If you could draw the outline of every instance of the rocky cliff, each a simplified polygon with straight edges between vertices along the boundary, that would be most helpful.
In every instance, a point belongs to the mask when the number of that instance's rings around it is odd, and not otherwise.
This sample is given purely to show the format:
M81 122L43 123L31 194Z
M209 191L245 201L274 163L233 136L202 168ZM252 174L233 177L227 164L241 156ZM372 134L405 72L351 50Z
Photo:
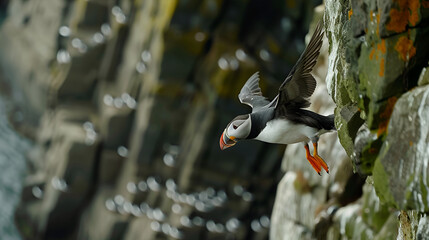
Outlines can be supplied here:
M329 1L314 9L318 1L205 0L199 1L147 0L143 1L59 0L11 0L5 20L0 29L0 62L8 78L22 94L18 98L24 107L25 119L38 123L35 136L36 145L29 155L28 173L16 222L25 239L268 239L355 239L424 239L428 237L428 137L429 75L426 71L429 59L427 40L429 32L429 2L425 0ZM298 144L284 147L254 142L240 143L224 152L219 151L218 138L230 118L249 110L238 103L236 96L246 79L256 71L261 71L264 94L273 98L278 87L304 48L304 36L310 37L316 22L324 19L326 37L321 56L314 72L319 85L313 96L311 109L325 115L335 112L337 132L324 135L320 141L320 153L330 166L330 173L318 177L305 159L305 150Z
M357 213L363 221L354 220L344 229L349 237L358 234L363 238L371 239L375 238L386 239L383 235L389 232L397 234L399 239L424 239L428 237L427 213L428 209L428 167L429 155L427 119L428 97L429 91L427 69L429 58L427 43L429 35L429 1L408 1L394 0L392 1L326 1L326 10L325 21L330 42L328 88L336 104L336 124L340 141L353 162L354 170L364 176L368 176L363 195L363 203ZM399 229L397 230L391 219L397 218Z
M290 163L284 164L287 172L280 183L272 218L271 236L277 239L288 239L287 234L293 229L297 239L425 239L429 238L428 211L428 173L429 149L427 120L428 120L428 74L429 50L427 46L429 26L429 1L403 1L399 0L373 1L332 1L326 0L324 20L329 45L326 82L328 91L335 103L335 119L339 140L351 161L353 169L359 176L352 173L340 152L326 153L337 168L325 181L314 181L313 177ZM285 157L294 158L295 154L289 146L286 150Z

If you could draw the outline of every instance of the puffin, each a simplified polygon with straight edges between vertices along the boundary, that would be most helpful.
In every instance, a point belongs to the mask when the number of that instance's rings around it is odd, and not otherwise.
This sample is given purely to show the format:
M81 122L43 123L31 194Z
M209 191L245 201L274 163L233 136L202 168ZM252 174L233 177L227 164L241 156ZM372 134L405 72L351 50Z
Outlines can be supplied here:
M323 40L322 22L319 22L311 39L308 45L279 88L277 96L271 101L264 97L259 86L259 73L257 72L252 75L243 86L238 96L240 103L248 105L252 108L251 113L235 117L225 128L220 138L220 146L221 150L234 146L239 140L252 139L269 143L282 144L287 144L302 143L306 152L306 158L316 172L321 175L322 167L329 175L329 169L326 163L318 153L318 141L320 136L325 133L336 130L334 122L334 115L324 116L305 109L310 106L309 98L313 93L317 83L311 72L317 61L319 55ZM308 142L312 141L313 147L313 154L310 153Z

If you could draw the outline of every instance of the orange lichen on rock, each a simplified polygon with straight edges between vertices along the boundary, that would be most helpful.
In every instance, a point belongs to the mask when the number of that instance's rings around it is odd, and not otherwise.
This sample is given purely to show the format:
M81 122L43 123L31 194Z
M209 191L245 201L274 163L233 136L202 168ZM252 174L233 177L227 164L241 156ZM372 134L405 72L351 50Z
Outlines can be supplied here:
M386 25L386 29L390 31L398 32L402 32L406 30L406 27L408 23L408 11L402 11L395 9L391 9L390 12L390 20L388 24Z
M395 46L395 50L399 53L400 56L403 61L407 61L411 58L416 54L416 49L413 44L413 41L408 38L409 37L403 36L399 38L398 41Z
M416 26L420 19L419 14L420 5L420 1L418 0L409 0L409 9L410 13L409 22L411 26Z
M395 105L398 99L396 98L398 97L393 96L393 97L388 98L386 107L384 110L380 115L380 122L379 127L377 132L377 136L379 136L386 132L387 130L388 124Z
M380 63L380 67L379 76L382 77L384 76L385 68L385 59L383 58L381 58Z
M375 52L375 48L372 48L372 49L369 56L370 60L372 60L374 56Z
M382 39L381 43L378 43L377 45L377 49L383 53L386 53L386 46L385 39Z
M350 20L353 13L352 7L348 12L348 19Z
M379 68L380 66L379 75L381 77L385 76L384 75L385 69L385 58L384 54L386 53L386 46L385 39L382 39L381 42L376 45L376 47L372 48L370 53L369 56L370 60L373 60L375 54L375 59L378 60L379 60L380 57L380 63Z
M406 26L409 24L412 26L416 26L420 19L419 13L420 5L420 0L396 0L397 4L398 2L399 9L391 9L389 14L390 16L390 20L386 27L387 30L397 32L402 32L406 30Z

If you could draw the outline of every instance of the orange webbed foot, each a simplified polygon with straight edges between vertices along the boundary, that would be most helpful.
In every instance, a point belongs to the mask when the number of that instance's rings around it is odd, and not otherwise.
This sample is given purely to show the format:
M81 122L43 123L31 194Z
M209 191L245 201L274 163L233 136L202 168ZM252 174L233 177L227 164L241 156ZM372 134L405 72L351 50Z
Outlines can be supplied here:
M305 145L306 153L306 157L309 162L312 166L315 171L320 175L321 175L321 166L319 162L315 157L311 156L308 145Z
M329 174L329 168L325 161L318 155L317 148L317 142L315 142L313 143L314 149L313 156L320 166L322 166L325 171Z

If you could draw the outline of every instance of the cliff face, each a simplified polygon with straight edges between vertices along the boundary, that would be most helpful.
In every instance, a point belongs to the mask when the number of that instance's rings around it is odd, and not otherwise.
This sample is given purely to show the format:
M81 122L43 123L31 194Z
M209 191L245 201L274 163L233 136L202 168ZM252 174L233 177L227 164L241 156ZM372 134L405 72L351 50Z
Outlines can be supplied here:
M375 192L380 199L380 207L368 211L374 220L365 219L367 209L364 202L362 215L366 226L376 225L380 232L385 231L383 225L390 224L390 220L399 213L393 212L389 218L386 209L394 209L403 210L399 216L399 237L423 239L427 234L427 230L428 192L428 167L429 155L427 118L428 96L429 91L427 69L429 58L429 50L427 46L429 30L428 20L429 6L427 1L394 1L326 1L326 24L330 46L328 88L336 104L336 122L339 138L347 153L352 159L355 170L362 175L368 175L366 188Z
M335 103L330 103L328 94L317 90L311 101L315 103L322 103L322 107L312 104L311 109L325 114L335 107L335 119L340 147L335 134L322 136L320 146L326 148L322 154L332 169L330 175L314 176L304 162L295 161L304 158L304 153L299 151L299 146L287 146L282 167L286 172L278 187L272 218L271 238L277 239L425 239L429 237L427 210L429 197L428 191L429 131L427 124L429 100L428 74L429 50L427 46L429 26L429 5L427 1L327 1L324 9L317 11L321 15L324 10L325 31L329 44L328 54L323 52L315 73L322 89L326 87ZM327 69L325 73L319 69ZM322 83L326 77L326 85Z

